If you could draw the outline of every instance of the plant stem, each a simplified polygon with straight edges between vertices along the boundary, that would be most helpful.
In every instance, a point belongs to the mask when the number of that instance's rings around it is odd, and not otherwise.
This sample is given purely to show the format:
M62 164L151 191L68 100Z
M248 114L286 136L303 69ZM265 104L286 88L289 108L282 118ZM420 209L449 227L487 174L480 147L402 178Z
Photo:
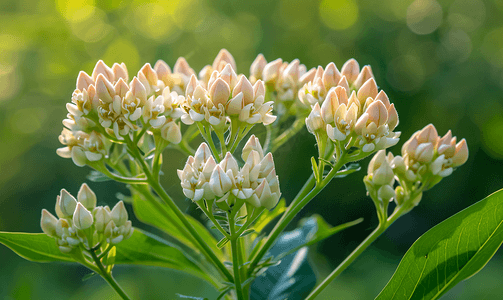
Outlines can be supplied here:
M274 139L272 143L272 147L271 152L274 152L279 148L287 141L296 134L303 128L305 123L305 117L301 117L296 119L290 128L289 128L285 131L279 136Z
M254 270L260 260L267 252L281 233L297 214L297 213L325 187L337 173L341 167L345 164L345 152L343 152L338 162L334 166L325 179L323 179L319 185L317 185L308 193L303 198L297 197L293 200L288 209L283 216L270 233L266 241L254 257L247 272L249 277ZM310 182L312 177L310 177L299 194L304 194L307 189L311 186Z
M108 283L119 295L122 299L130 300L129 296L124 292L124 291L113 277L111 273L106 272L106 271L100 259L98 258L93 250L89 251L89 252L98 268L100 272L100 274Z
M133 145L131 145L131 141L128 140L128 145L131 149L136 159L140 164L147 177L148 184L150 185L159 196L170 208L176 215L192 236L194 237L201 247L208 255L214 263L215 265L229 281L233 282L233 277L223 264L213 252L188 221L184 214L174 202L173 200L162 187L158 181L153 177L147 165L141 156L137 147Z
M398 209L385 221L376 228L352 253L323 280L309 295L305 300L312 300L338 276L369 246L397 219L402 215L403 211L404 210Z
M230 241L231 245L231 249L233 262L234 284L236 288L236 292L238 300L244 300L242 288L241 283L240 266L239 259L240 254L239 253L239 248L237 244L237 240L239 237L239 235L235 235L234 220L232 213L228 213L228 217L229 227L231 235Z

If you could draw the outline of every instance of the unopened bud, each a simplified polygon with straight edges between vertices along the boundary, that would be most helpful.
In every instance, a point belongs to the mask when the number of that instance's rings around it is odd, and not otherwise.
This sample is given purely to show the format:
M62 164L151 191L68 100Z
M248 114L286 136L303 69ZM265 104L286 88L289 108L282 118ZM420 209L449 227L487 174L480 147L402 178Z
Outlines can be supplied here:
M77 203L77 205L75 211L73 215L73 224L79 229L84 230L89 228L93 225L94 221L91 212L86 209L81 203Z
M125 225L128 218L128 214L124 204L123 201L119 201L113 208L111 212L111 217L114 222L116 226L120 226Z
M50 236L55 237L57 236L56 232L56 228L58 221L56 217L55 217L49 212L45 209L42 210L41 223L41 227L44 233Z
M79 191L77 196L78 202L82 203L82 204L85 208L89 210L93 210L96 206L97 201L95 193L92 191L86 183L83 183Z
M70 194L64 189L62 189L60 193L60 199L59 204L60 202L60 208L61 212L64 217L72 217L76 208L77 204L77 200Z

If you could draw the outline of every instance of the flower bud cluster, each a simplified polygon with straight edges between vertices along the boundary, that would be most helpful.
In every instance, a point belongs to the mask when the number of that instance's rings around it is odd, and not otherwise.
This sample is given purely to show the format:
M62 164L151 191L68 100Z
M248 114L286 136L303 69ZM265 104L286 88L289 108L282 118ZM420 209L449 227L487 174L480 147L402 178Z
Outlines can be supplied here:
M402 156L393 156L390 152L386 155L384 150L379 151L375 154L368 167L368 174L364 180L367 190L373 198L383 202L394 198L399 206L406 201L416 206L421 199L422 192L434 186L443 178L452 174L453 170L466 162L468 158L468 150L465 138L456 144L456 137L452 137L451 131L442 137L438 136L436 128L431 124L418 131L402 146ZM392 189L396 178L400 185L394 189Z
M468 158L468 148L465 138L457 143L450 130L442 137L439 136L435 127L431 123L421 130L415 132L409 140L405 142L402 148L402 156L395 157L394 164L395 173L402 175L407 180L412 182L421 181L429 177L446 177L452 174L453 170L466 162Z
M99 61L96 65L91 76L81 70L77 79L76 89L73 93L71 102L66 105L68 111L67 118L62 122L65 127L59 139L66 147L58 149L57 153L61 156L67 158L71 157L77 165L81 166L87 163L99 160L107 156L112 141L124 140L124 137L140 129L142 125L140 118L151 126L151 132L159 132L164 139L172 143L179 143L181 139L180 127L176 122L185 112L179 107L185 98L176 93L186 86L187 76L194 75L185 60L181 57L175 66L175 73L171 73L168 65L162 61L158 61L153 69L150 64L146 63L134 78L129 82L128 72L124 63L120 64L115 63L110 69L103 61Z
M376 194L373 196L382 202L388 202L395 198L395 192L394 187L395 180L393 170L391 166L391 160L393 159L393 155L390 152L387 156L384 150L379 150L374 156L370 162L368 166L368 171L367 175L364 180L366 186L368 191Z
M351 141L351 145L360 148L363 152L368 153L395 145L399 141L400 132L392 132L398 124L398 115L394 105L390 103L389 99L384 91L379 91L369 66L365 66L360 73L358 63L353 59L345 63L340 74L334 63L330 63L325 70L319 66L314 80L306 85L299 93L299 97L305 104L312 105L312 110L306 121L306 125L309 131L315 135L319 132L326 133L331 140L346 145Z
M258 138L252 135L242 150L243 167L239 168L237 160L228 152L222 161L217 164L211 154L209 147L204 143L198 148L194 157L190 155L183 170L177 170L185 196L195 201L203 199L212 200L232 206L237 198L245 201L256 207L271 209L278 203L281 194L278 177L275 170L274 161L271 153L264 154Z
M263 55L259 54L250 67L250 79L253 83L258 80L263 80L267 86L272 86L277 93L277 99L280 101L294 101L300 88L309 82L313 80L316 72L316 67L308 71L305 65L300 64L300 60L296 59L289 63L279 58L271 62L267 63Z
M229 54L213 65L218 66L218 68L212 71L210 76L202 75L201 80L197 80L196 76L192 76L188 84L185 95L185 101L182 106L186 113L182 118L182 122L189 125L195 122L207 122L215 128L224 128L225 124L233 118L245 123L250 124L262 123L265 125L272 123L277 118L272 115L273 101L265 102L265 90L264 83L260 80L256 81L254 85L243 75L237 75L231 63L226 63L233 57ZM213 69L208 66L207 71Z
M71 252L75 248L83 247L89 250L104 242L115 245L131 236L134 230L131 223L128 219L128 215L123 202L119 202L111 209L107 206L96 206L96 194L84 183L80 189L76 199L63 188L57 198L55 210L57 218L46 210L42 209L41 226L44 233L56 239L60 251L67 253Z

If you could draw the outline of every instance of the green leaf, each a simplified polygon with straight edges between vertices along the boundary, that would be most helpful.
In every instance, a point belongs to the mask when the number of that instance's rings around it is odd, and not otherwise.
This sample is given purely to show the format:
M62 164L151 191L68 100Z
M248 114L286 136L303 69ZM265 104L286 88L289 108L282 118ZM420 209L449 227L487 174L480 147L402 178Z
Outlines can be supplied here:
M148 224L157 228L179 241L183 244L199 252L200 252L197 246L191 237L189 233L180 230L180 228L185 228L184 226L173 211L167 208L163 208L164 212L163 214L155 205L148 201L143 199L140 194L134 193L132 197L132 202L135 215L143 223ZM211 247L214 252L220 259L224 259L222 252L216 245L217 241L206 228L199 222L187 214L186 218L206 243Z
M28 233L6 232L0 232L0 242L25 259L36 262L73 262L74 260L69 256L60 251L56 244L56 240L43 233Z
M266 210L262 213L255 223L253 227L255 231L260 232L272 221L286 210L286 203L285 198L281 199L277 205L272 211Z
M484 267L499 248L503 241L503 190L500 190L442 222L427 232L417 240L407 252L400 263L394 275L376 299L437 299L458 283L474 275Z
M182 299L199 300L208 300L208 298L199 297L183 295L177 293L176 296L179 298L177 299Z
M311 228L310 231L306 231L306 240L304 244L298 246L282 255L281 257L285 256L296 251L305 246L309 246L321 241L345 229L349 228L358 224L362 222L364 218L361 218L333 227L329 224L319 215L315 214L310 217L302 219L299 223L301 227L306 229Z
M345 167L345 169L338 171L334 178L343 178L352 173L359 171L361 168L359 164L357 163L351 163Z
M181 270L213 283L214 281L194 262L186 256L183 251L158 237L135 228L133 235L128 239L122 242L117 245L117 253L115 259L115 264L127 264L144 265L164 267ZM8 247L22 257L28 260L38 262L74 262L71 256L61 253L54 238L50 237L43 233L22 233L0 232L0 242Z
M223 237L217 244L216 246L220 249L224 247L229 241L230 240L226 237Z

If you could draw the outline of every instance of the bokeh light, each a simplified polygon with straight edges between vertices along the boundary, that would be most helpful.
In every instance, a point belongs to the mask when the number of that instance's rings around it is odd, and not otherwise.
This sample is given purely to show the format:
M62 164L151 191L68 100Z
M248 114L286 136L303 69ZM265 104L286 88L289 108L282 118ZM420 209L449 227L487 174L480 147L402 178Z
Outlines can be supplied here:
M410 30L417 34L423 35L432 33L441 25L443 16L443 12L442 8L438 2L434 0L416 0L407 8L407 24Z

